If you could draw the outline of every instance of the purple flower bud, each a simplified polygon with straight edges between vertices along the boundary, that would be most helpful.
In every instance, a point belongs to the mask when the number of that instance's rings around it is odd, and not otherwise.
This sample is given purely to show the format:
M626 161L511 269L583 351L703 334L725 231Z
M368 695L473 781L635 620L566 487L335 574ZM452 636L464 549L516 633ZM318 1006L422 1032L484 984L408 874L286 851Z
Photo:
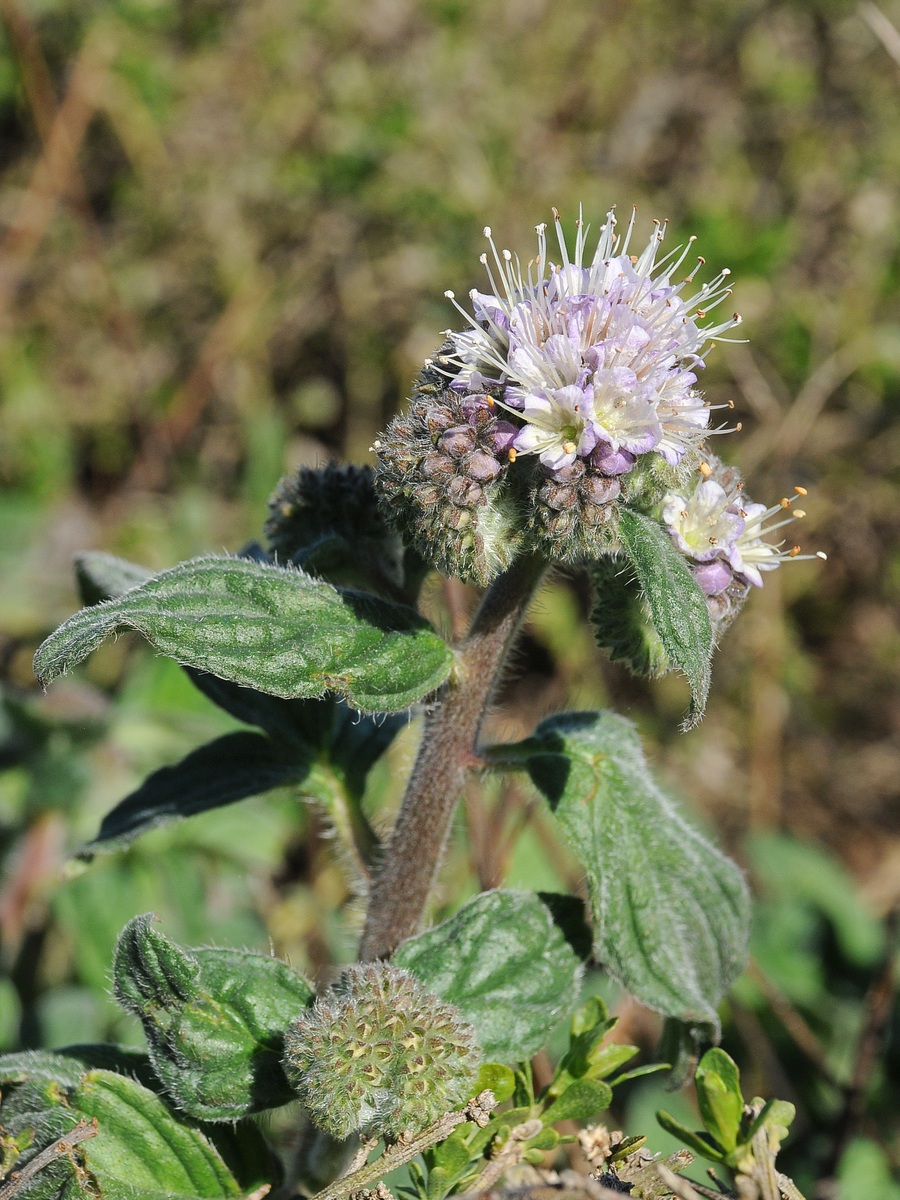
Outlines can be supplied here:
M615 476L627 473L635 463L636 458L635 454L623 449L614 450L608 442L600 441L590 455L590 463L602 474L606 476Z
M455 462L445 455L435 452L424 456L420 468L421 475L427 479L431 479L449 476L456 473Z
M489 436L488 440L495 451L499 453L508 451L513 444L520 430L510 422L503 420L497 420Z
M491 408L487 394L470 394L462 398L461 405L461 410L467 421L473 424L480 423L478 419L484 415L491 416Z
M501 466L498 460L482 450L475 450L466 460L464 464L465 470L470 479L476 480L481 483L489 482L494 479L500 474Z
M463 507L470 507L480 501L482 496L482 489L478 483L463 476L455 476L449 483L447 489L447 496L453 504Z
M699 564L693 568L693 576L706 595L713 596L722 592L731 584L733 577L733 572L727 563L719 558L708 562Z
M621 486L618 479L600 475L590 475L583 480L582 489L585 498L597 505L607 504L618 497L621 491Z
M449 427L441 436L439 440L440 449L454 458L461 458L474 449L476 442L476 435L474 429L467 425Z

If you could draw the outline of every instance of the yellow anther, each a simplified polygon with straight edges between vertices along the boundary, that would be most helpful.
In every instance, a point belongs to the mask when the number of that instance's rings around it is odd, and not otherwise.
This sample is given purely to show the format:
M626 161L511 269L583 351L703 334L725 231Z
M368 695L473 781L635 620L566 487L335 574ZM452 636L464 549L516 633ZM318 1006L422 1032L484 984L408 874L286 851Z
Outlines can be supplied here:
M794 545L788 553L788 556L792 558L797 556L800 552L801 548L799 545Z
M799 509L801 510L793 510L793 515L795 519L800 519L805 518L806 514L805 510Z
M779 502L780 507L783 509L788 509L792 503L791 499L784 497Z
M517 456L517 452L515 448L511 447L508 452L509 463L515 463Z
M576 444L570 441L564 443L562 448L566 454L574 454L576 449Z
M699 470L704 479L709 479L712 474L712 470L709 464L703 461L699 466Z
M793 489L797 495L804 496L808 495L808 492L806 488L799 486L795 486Z

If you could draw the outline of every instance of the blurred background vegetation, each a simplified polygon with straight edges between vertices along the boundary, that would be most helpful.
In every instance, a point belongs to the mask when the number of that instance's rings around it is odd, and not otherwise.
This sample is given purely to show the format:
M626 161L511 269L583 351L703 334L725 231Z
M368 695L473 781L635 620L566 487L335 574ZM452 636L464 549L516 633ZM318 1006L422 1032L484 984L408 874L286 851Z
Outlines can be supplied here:
M771 502L799 483L809 489L804 546L828 551L829 564L799 563L768 577L721 648L710 712L697 732L676 733L686 696L678 679L647 685L610 666L590 644L583 583L561 578L539 602L495 719L499 735L522 736L552 708L615 705L639 722L663 776L747 869L758 899L752 963L726 1010L726 1047L741 1061L747 1091L794 1100L800 1112L784 1167L818 1198L900 1198L900 1051L895 944L900 890L900 330L900 10L831 0L479 0L0 0L0 667L0 1048L138 1036L107 996L111 947L123 922L153 908L175 938L271 946L314 975L352 957L358 918L315 816L284 791L155 834L78 874L65 863L107 810L150 771L230 726L171 665L124 637L43 696L29 671L35 645L78 605L70 563L78 549L102 548L156 568L259 536L267 497L285 470L335 459L370 461L369 447L454 315L441 293L481 284L482 225L527 257L537 221L584 206L596 227L609 204L637 205L642 237L654 215L671 219L670 246L694 232L711 267L731 266L749 344L717 347L703 381L712 403L734 403L744 431L716 444L749 475L751 496ZM513 786L469 800L447 871L447 896L502 881L560 889L580 882L527 791ZM382 827L416 740L412 725L372 785L371 810ZM667 1137L651 1130L659 1095L645 1083L616 1117L664 1150ZM474 596L433 586L435 618L458 627ZM622 1000L624 1035L652 1049L655 1020ZM686 1115L690 1093L664 1104Z

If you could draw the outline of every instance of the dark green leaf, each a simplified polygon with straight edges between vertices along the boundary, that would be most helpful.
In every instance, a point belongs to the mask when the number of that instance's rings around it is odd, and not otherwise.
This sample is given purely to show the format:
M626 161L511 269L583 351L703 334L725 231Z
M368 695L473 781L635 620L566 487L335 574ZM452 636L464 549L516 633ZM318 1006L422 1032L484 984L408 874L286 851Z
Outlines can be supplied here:
M634 673L641 676L657 677L671 670L672 664L651 619L650 612L631 562L622 555L609 555L591 564L589 570L594 589L594 601L591 618L597 644L608 653L613 661L623 663Z
M718 1030L717 1004L745 964L750 909L745 885L739 870L686 822L650 774L634 725L613 713L571 713L543 721L532 738L514 747L499 747L485 752L492 761L524 762L536 786L544 794L586 871L593 913L595 954L642 1002L669 1015Z
M720 1146L727 1152L733 1151L738 1143L744 1105L738 1069L733 1060L721 1048L713 1047L705 1053L698 1066L696 1073L696 1089L699 1110L704 1127Z
M441 685L452 664L452 651L413 610L365 594L345 592L300 573L237 558L197 558L154 577L117 598L76 613L42 644L35 658L35 672L45 684L77 664L118 628L135 628L159 650L187 665L284 698L311 698L335 691L361 711L400 711Z
M686 726L690 727L698 722L705 707L711 676L711 659L714 647L712 624L704 595L670 537L656 521L639 513L625 510L621 513L620 534L625 549L634 567L641 590L647 601L655 628L671 662L685 674L691 690L692 702Z
M591 1121L608 1108L612 1100L612 1090L609 1085L599 1080L586 1078L573 1081L563 1092L542 1114L542 1119L549 1124L564 1120Z
M116 997L125 1008L140 1017L148 1042L153 1066L165 1090L181 1110L201 1120L233 1120L247 1114L287 1103L294 1096L281 1067L284 1030L313 997L312 987L285 964L271 957L238 950L206 948L184 950L153 928L151 916L135 917L124 929L116 949L113 972Z
M533 893L496 890L476 896L448 921L401 944L391 961L409 970L433 992L459 1008L464 1018L471 1023L486 1058L510 1063L529 1057L545 1044L549 1030L569 1012L577 999L582 967L540 899Z
M307 751L305 757L300 747L291 752L264 735L250 732L236 732L222 737L192 752L175 766L163 768L151 774L137 790L123 800L103 819L98 836L81 851L79 858L90 860L96 851L117 849L151 829L235 802L284 784L302 782L311 771L311 754Z

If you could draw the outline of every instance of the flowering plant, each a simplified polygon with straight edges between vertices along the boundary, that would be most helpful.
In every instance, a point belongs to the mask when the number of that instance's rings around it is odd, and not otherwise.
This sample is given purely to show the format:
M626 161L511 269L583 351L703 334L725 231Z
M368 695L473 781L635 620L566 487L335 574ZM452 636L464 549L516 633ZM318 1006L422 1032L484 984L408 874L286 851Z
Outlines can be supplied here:
M701 286L677 277L692 244L661 258L662 225L639 255L629 254L634 218L621 239L610 211L592 253L581 218L572 255L555 213L560 262L550 262L544 226L527 267L487 235L489 292L472 291L466 330L451 332L416 380L410 405L376 441L377 467L306 469L281 483L271 502L265 541L236 555L195 559L158 574L104 554L82 555L78 570L86 604L39 648L35 670L46 683L76 664L113 631L130 627L183 666L205 696L256 731L228 735L153 776L109 813L85 856L123 844L150 828L292 781L327 814L341 859L367 908L358 961L321 993L284 963L262 954L175 945L143 914L121 932L112 969L117 1000L143 1022L146 1054L106 1045L0 1059L0 1170L9 1172L0 1196L90 1195L176 1197L314 1193L322 1200L358 1195L399 1165L410 1164L405 1194L423 1200L486 1192L512 1167L550 1165L562 1121L592 1121L607 1109L620 1082L659 1065L622 1070L638 1051L607 1037L616 1023L596 997L577 1005L585 961L605 970L665 1019L665 1054L679 1079L691 1073L698 1047L719 1037L718 1004L745 964L750 904L740 871L685 819L652 776L633 725L613 712L569 712L548 718L520 743L485 745L482 722L528 606L548 569L563 563L589 571L596 596L592 619L597 641L638 672L682 671L691 689L690 727L706 705L713 647L762 575L800 552L771 538L800 512L789 498L770 508L748 501L740 477L707 449L713 414L696 385L705 352L740 320L704 321L729 295L726 270ZM588 898L498 889L477 894L442 924L422 930L456 805L473 773L525 771L580 860ZM793 1113L789 1105L744 1100L734 1063L716 1048L696 1068L703 1133L659 1116L690 1148L730 1171L741 1196L798 1195L772 1165ZM595 1171L591 1195L686 1196L677 1175L692 1153L658 1163L633 1139L594 1126L580 1140ZM421 745L390 839L381 845L363 806L366 778L414 705L425 710ZM467 634L451 647L417 610L420 585L431 568L487 588ZM285 1175L250 1116L297 1101L304 1129ZM559 1020L571 1017L569 1047L540 1087L527 1064Z

